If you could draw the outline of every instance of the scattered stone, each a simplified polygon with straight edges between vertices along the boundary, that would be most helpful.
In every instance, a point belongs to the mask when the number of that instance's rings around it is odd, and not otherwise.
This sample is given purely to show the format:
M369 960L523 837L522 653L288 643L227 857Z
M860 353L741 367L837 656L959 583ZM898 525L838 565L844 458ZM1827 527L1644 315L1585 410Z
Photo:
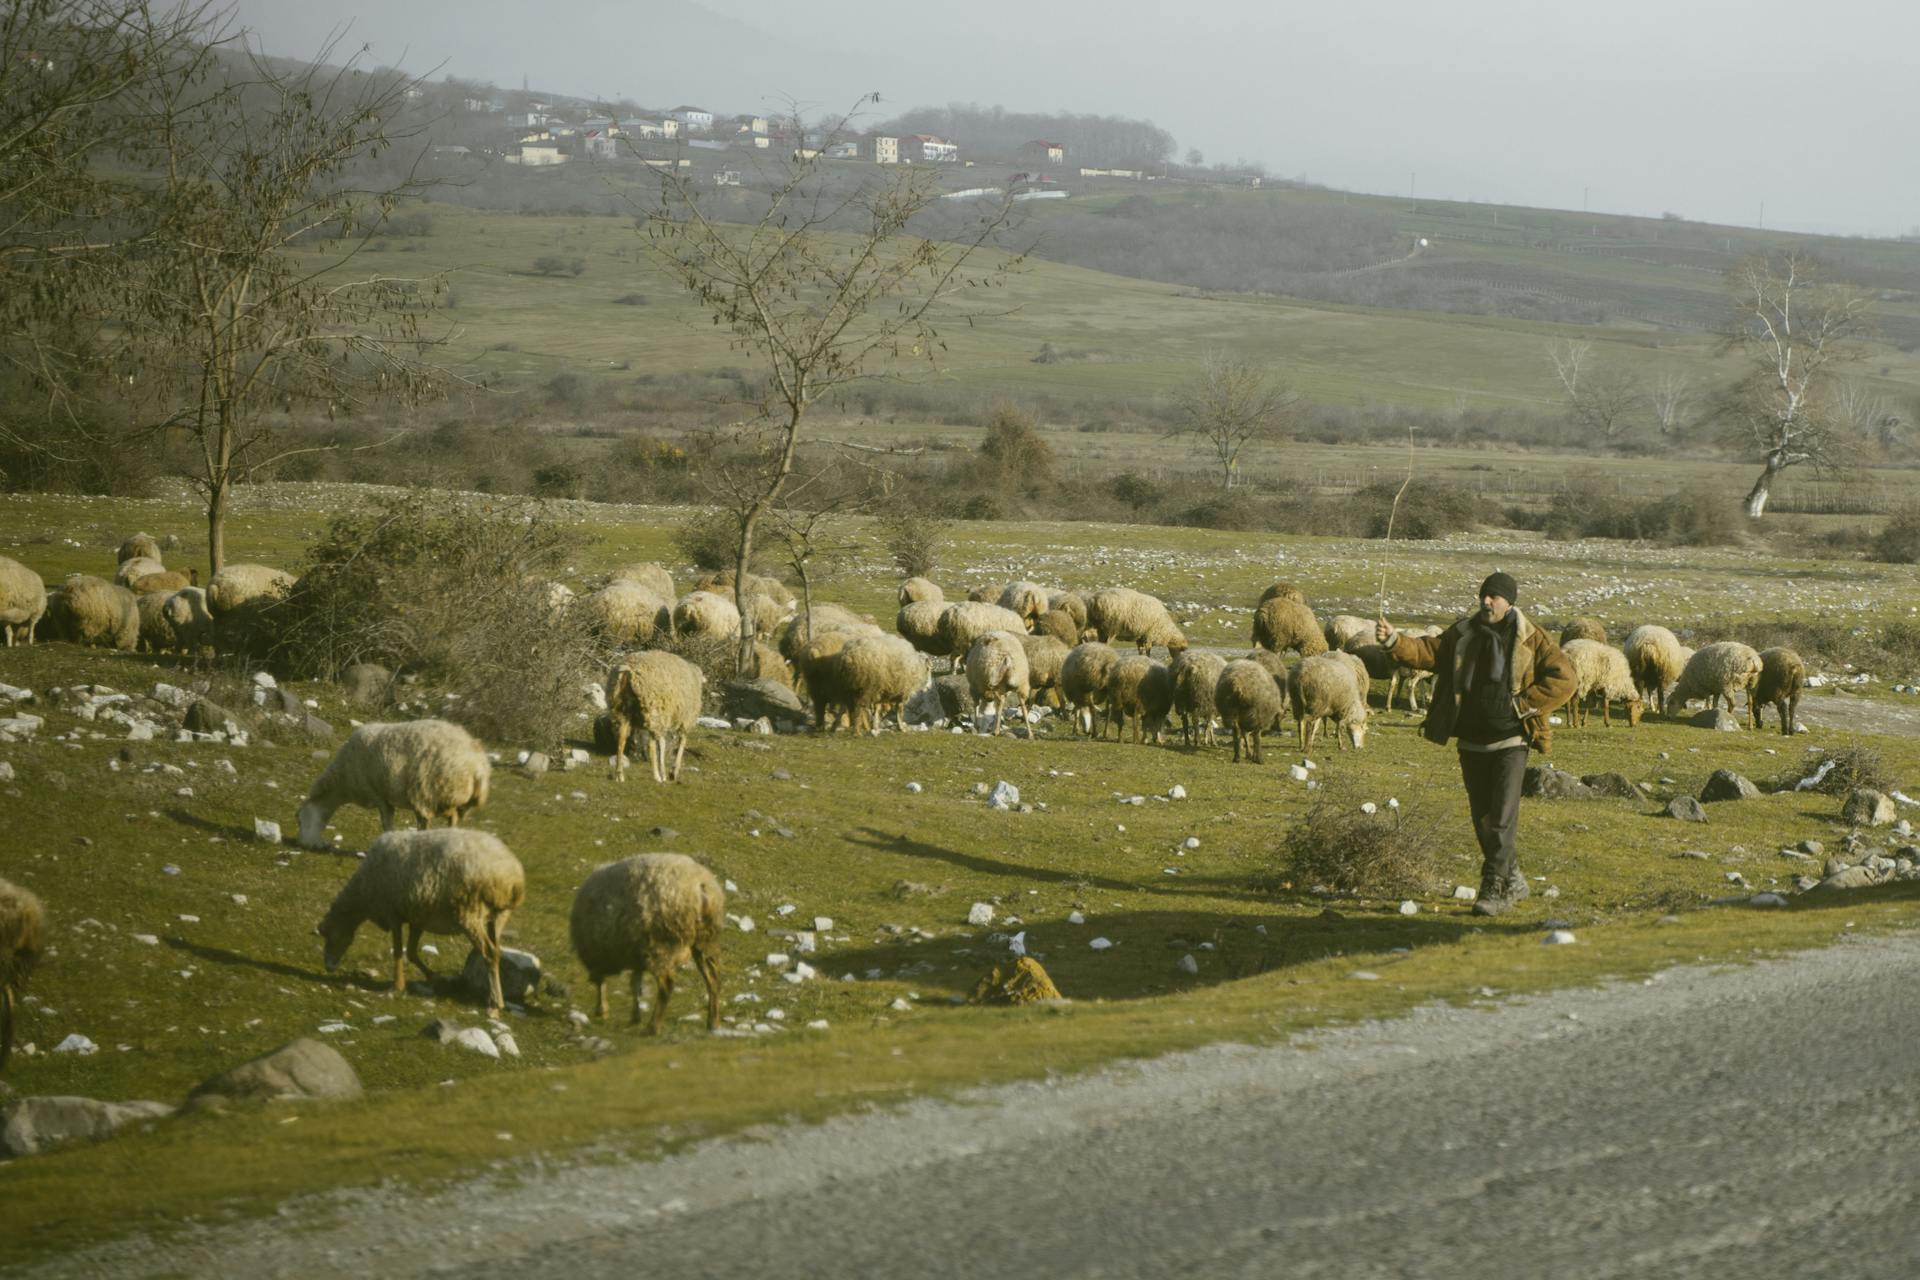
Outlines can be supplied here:
M1876 790L1860 787L1850 793L1841 811L1841 820L1852 825L1874 827L1892 824L1897 818L1897 811L1891 798Z
M1699 797L1702 802L1713 802L1751 799L1761 795L1760 789L1747 778L1732 770L1723 768L1715 770L1702 789Z
M53 1048L52 1053L72 1053L81 1056L89 1056L98 1052L98 1046L87 1037L78 1033L70 1033Z
M1477 897L1477 890L1474 886L1460 885L1455 887L1452 894L1453 899L1461 901L1474 901Z
M235 1101L318 1098L353 1099L363 1095L362 1084L341 1052L321 1042L301 1038L204 1081L188 1095L187 1107L216 1107Z
M1348 975L1350 979L1361 981L1378 981L1380 975L1372 971L1364 970L1358 970L1352 972Z
M992 923L994 916L994 909L989 903L975 902L970 907L967 919L967 924L975 926L984 926Z
M69 1143L104 1139L129 1123L167 1117L174 1113L174 1107L156 1101L107 1102L76 1096L38 1096L17 1098L0 1113L0 1150L11 1156L26 1156Z
M542 964L538 957L530 952L508 948L501 948L500 976L503 998L510 1003L523 1004L539 990L542 974ZM470 997L479 1002L489 998L489 975L487 965L478 952L470 949L459 979L460 985Z
M1189 851L1199 849L1201 841L1196 837L1190 836L1185 838L1182 844L1182 848Z
M340 674L339 684L347 700L355 705L368 706L383 704L389 699L393 683L393 674L386 667L373 663L356 663L345 668Z
M256 839L262 842L273 844L280 844L283 837L280 825L276 822L263 819L254 819L254 834Z
M1821 880L1815 888L1822 890L1848 890L1868 887L1883 882L1885 875L1866 865L1844 867Z
M9 782L15 780L16 774L13 766L10 762L0 761L0 782Z
M1089 945L1090 949L1101 951L1108 949L1115 945L1111 940L1103 936L1090 940Z
M1547 799L1576 798L1591 798L1595 793L1583 780L1551 765L1528 766L1523 777L1522 795Z
M1577 939L1572 931L1564 929L1555 929L1548 932L1543 939L1544 945L1566 945L1575 943Z
M1303 765L1290 765L1288 769L1289 778L1295 781L1307 781L1310 777L1310 771Z
M923 792L924 788L922 784L916 781L911 781L906 784L905 789L909 794L919 794Z
M539 777L550 771L552 764L550 757L545 752L529 752L519 766L523 773L531 777Z
M900 1012L911 1011L913 1005L904 997L897 997L890 1002L888 1008L893 1011Z
M500 1054L509 1057L516 1058L520 1057L520 1051L516 1041L510 1031L496 1029L493 1033L493 1040Z
M1763 892L1754 895L1750 900L1751 905L1761 907L1783 907L1787 905L1787 899L1778 893L1768 892Z
M1737 732L1741 727L1738 721L1733 715L1722 708L1714 707L1697 713L1689 718L1688 723L1694 727L1723 732Z
M1182 956L1176 963L1177 968L1184 973L1197 976L1199 972L1199 967L1196 959L1190 952Z
M497 1060L501 1055L501 1050L485 1029L477 1027L469 1027L456 1029L451 1037L442 1041Z
M718 691L718 712L730 721L743 720L751 724L763 720L768 722L767 729L763 731L755 727L754 732L772 732L772 721L783 719L807 719L806 709L792 689L776 681L768 679L736 679L725 680Z
M183 728L196 733L230 732L239 727L232 713L217 704L204 699L199 699L187 708L183 721Z
M1186 799L1188 795L1186 788L1178 784L1174 784L1170 789L1168 793L1169 799L1177 801Z
M1407 916L1412 916L1418 914L1419 908L1418 903L1412 900L1404 900L1399 904L1398 911L1400 915Z
M1623 774L1616 772L1583 775L1579 781L1595 794L1602 797L1636 799L1642 794L1639 788Z
M1824 851L1824 843L1816 839L1807 839L1801 841L1797 847L1800 852L1813 856L1820 856Z
M1702 823L1708 822L1707 815L1700 802L1693 797L1682 795L1672 799L1665 808L1666 814L1679 820Z
M310 713L304 713L299 717L296 727L298 732L309 739L323 741L330 740L335 734L334 725Z
M1001 779L994 786L988 798L988 807L993 810L1002 811L1017 807L1020 802L1020 792L1016 785Z
M9 717L0 717L0 742L18 742L30 739L45 723L42 717L23 713Z
M1075 925L1080 925L1085 923L1085 917L1083 913L1077 910L1069 912L1067 918L1067 922Z
M1032 957L1021 955L1007 971L997 965L976 984L969 998L971 1004L1021 1004L1063 999L1062 995L1040 963Z

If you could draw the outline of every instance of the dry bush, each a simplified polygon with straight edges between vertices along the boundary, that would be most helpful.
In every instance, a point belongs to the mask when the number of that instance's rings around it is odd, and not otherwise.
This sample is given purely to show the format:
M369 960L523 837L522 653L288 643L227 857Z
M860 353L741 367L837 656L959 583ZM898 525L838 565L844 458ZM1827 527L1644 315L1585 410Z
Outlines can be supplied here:
M375 662L414 676L430 691L458 695L462 724L482 737L557 748L584 707L583 687L603 677L605 662L583 623L551 609L544 586L578 550L580 536L553 524L535 504L460 505L444 496L415 493L370 510L340 515L308 553L305 570L280 611L280 660L299 677L331 679L353 662Z
M879 517L876 527L882 542L898 570L906 577L933 577L939 562L939 555L951 532L952 522L934 506L921 502L901 502Z
M1807 789L1815 793L1844 796L1861 787L1887 793L1898 786L1898 781L1878 749L1853 743L1815 757L1809 755L1804 762L1777 782L1774 789L1784 791L1796 790L1801 782L1816 775L1824 764L1831 761L1834 765L1820 780Z
M1397 898L1434 893L1445 884L1440 857L1446 844L1430 820L1382 806L1374 815L1362 812L1360 797L1349 788L1322 788L1308 813L1287 831L1281 847L1281 874L1296 887L1323 886L1364 896Z

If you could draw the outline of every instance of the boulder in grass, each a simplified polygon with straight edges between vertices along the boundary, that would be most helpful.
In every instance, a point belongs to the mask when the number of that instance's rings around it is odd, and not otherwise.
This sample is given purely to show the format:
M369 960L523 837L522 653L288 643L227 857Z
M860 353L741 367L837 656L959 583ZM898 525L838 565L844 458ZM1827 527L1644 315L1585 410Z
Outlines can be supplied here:
M1638 799L1641 795L1639 788L1623 774L1616 772L1609 772L1582 776L1580 781L1596 795L1613 798Z
M1669 816L1684 821L1704 823L1708 820L1705 809L1698 800L1691 796L1682 795L1674 798L1667 805L1665 811Z
M735 679L724 681L719 690L719 714L727 720L769 721L769 731L773 722L784 720L807 720L807 712L792 688L770 679Z
M523 1004L538 991L542 976L541 960L531 952L502 947L500 965L502 994L508 1003ZM478 1001L484 1001L488 998L490 977L488 967L478 952L470 950L461 975L460 984L465 994Z
M389 699L394 675L385 667L372 663L356 663L345 668L340 674L339 683L348 701L358 706L371 706L381 704Z
M1740 729L1740 723L1733 715L1722 708L1714 707L1698 712L1687 721L1694 727L1723 732L1732 732Z
M231 1102L313 1099L353 1099L362 1096L363 1087L353 1068L337 1050L316 1040L301 1038L213 1077L196 1087L188 1096L187 1105L193 1108L219 1107Z
M68 1143L103 1139L129 1123L163 1118L174 1113L174 1107L156 1101L108 1102L75 1096L37 1096L18 1098L0 1111L0 1150L11 1156L31 1155Z
M1758 787L1748 779L1734 771L1722 768L1715 771L1704 786L1699 797L1703 802L1715 802L1748 799L1758 797L1761 793Z
M1522 795L1547 799L1572 798L1589 798L1595 793L1581 779L1549 764L1528 767L1523 778Z
M196 733L226 732L237 726L237 721L230 711L206 699L198 699L188 708L183 721L183 727Z
M1850 793L1842 809L1841 817L1842 821L1855 826L1877 827L1893 823L1898 817L1897 810L1892 799L1879 791L1867 788L1857 788Z

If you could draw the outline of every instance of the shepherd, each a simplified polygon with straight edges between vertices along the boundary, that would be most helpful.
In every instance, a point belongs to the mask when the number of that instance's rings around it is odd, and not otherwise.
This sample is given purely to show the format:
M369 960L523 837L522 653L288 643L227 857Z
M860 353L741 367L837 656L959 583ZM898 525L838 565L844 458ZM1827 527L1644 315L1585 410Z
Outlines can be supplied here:
M1517 830L1520 797L1529 747L1547 755L1551 745L1550 714L1569 699L1577 686L1572 667L1552 637L1515 608L1519 585L1511 575L1496 570L1479 586L1480 608L1435 637L1402 636L1382 615L1376 623L1376 638L1400 664L1437 673L1423 735L1438 745L1455 739L1475 834L1483 856L1481 883L1473 909L1476 915L1498 916L1529 895L1529 886L1518 865Z

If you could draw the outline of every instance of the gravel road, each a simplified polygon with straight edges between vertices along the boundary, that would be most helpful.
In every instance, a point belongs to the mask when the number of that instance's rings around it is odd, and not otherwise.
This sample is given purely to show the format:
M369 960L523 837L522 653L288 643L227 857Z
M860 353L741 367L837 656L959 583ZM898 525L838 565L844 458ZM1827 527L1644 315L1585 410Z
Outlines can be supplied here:
M981 1090L956 1103L924 1103L710 1144L656 1164L533 1172L510 1184L468 1184L426 1197L356 1192L297 1207L290 1218L212 1230L183 1243L123 1242L40 1269L43 1275L495 1274L518 1277L902 1275L1417 1277L1909 1277L1920 1273L1920 1108L1915 1101L1920 933L1868 938L1742 969L1677 968L1646 982L1419 1012L1404 1019L1315 1034L1277 1048L1215 1047L1064 1081Z

